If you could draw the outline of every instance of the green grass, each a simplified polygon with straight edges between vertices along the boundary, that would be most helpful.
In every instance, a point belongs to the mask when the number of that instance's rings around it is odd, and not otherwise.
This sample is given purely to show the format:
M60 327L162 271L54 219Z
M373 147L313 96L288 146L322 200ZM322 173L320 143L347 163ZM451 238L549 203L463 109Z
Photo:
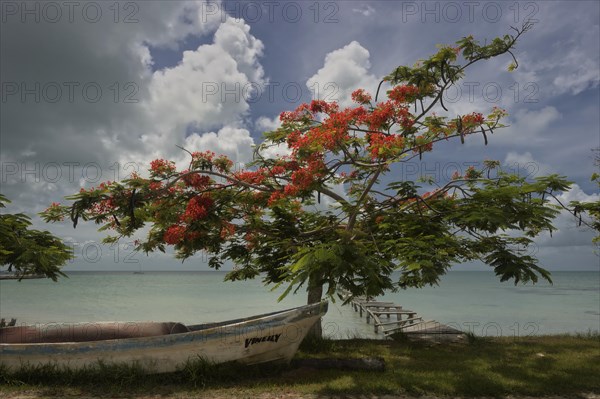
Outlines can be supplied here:
M473 337L465 343L445 343L437 344L413 342L402 338L392 341L350 340L344 341L316 340L303 342L297 358L340 357L383 357L386 363L386 372L297 369L281 366L246 367L235 364L213 365L200 361L190 362L178 373L145 376L137 366L103 365L80 371L63 370L50 366L23 369L12 373L0 369L0 397L21 392L32 392L39 397L68 396L125 396L162 395L185 398L197 395L250 397L269 392L280 393L339 395L386 394L457 396L494 396L519 395L542 396L554 394L570 396L583 393L600 393L600 337L596 333L573 336L553 336L518 338L491 338Z

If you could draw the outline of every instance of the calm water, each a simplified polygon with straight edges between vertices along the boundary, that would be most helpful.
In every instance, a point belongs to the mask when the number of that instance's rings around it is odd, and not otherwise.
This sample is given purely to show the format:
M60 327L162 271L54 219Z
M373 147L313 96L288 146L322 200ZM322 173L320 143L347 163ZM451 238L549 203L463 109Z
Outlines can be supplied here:
M195 323L225 320L302 305L306 294L302 292L277 303L279 292L271 292L258 280L242 282L223 282L224 272L205 272L146 272L142 274L127 272L68 272L70 278L55 283L49 280L0 281L0 315L5 318L16 317L20 323L34 323L119 320L130 321L153 320ZM384 298L416 311L426 319L433 319L481 335L525 335L600 331L600 272L553 272L554 286L546 284L519 286L500 282L491 272L453 272L444 277L439 287L409 290L387 294ZM330 305L330 309L324 320L324 328L328 335L339 337L372 336L371 328L350 309L338 302Z

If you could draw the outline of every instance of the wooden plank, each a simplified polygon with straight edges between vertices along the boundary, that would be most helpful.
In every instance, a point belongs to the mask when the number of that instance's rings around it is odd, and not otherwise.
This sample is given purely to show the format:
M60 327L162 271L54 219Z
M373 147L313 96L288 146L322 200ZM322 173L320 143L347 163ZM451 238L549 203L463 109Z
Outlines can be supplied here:
M355 311L358 311L359 309L360 304L367 301L365 297L355 297L351 302L352 305Z
M391 302L363 302L361 303L363 306L374 307L402 307Z
M374 324L374 332L377 333L378 333L378 328L381 324L381 322L377 315L374 315L371 311L367 310L368 313L367 318L367 323L369 323L368 319L369 317L369 313L372 318L373 318Z
M413 311L409 310L410 311L381 311L375 310L377 311L373 311L372 310L373 314L379 315L378 316L383 314L387 316L387 320L388 319L392 318L389 316L394 315L396 315L396 320L401 320L403 314L404 315L409 315L409 318L417 315L417 313Z
M365 312L371 308L385 308L389 309L399 307L391 302L364 302L362 303L358 303L359 313L360 317L362 317L364 311Z
M454 328L448 326L433 320L421 323L420 323L404 330L402 331L408 334L463 334L463 332Z
M422 321L418 323L415 323L406 325L402 325L383 330L384 334L387 335L398 332L401 332L406 333L406 329L413 328L413 330L415 326L423 325L428 323L435 322L434 320L430 320L426 321Z
M375 304L369 303L371 304L362 304L362 306L365 310L369 310L376 309L378 312L381 308L384 311L392 309L402 310L400 309L402 308L392 303L390 304Z
M417 314L417 312L411 310L393 311L384 311L372 310L371 312L375 314L381 315L382 314Z
M402 317L402 315L408 315L409 318L417 315L417 312L413 311L414 310L408 311L402 311L404 310L396 311L381 311L375 310L370 312L378 316L385 315L386 315L388 319L389 319L391 315L396 315L396 317L399 321Z
M370 307L365 307L365 311L367 309L373 312L373 313L382 314L398 314L393 312L403 312L400 310L391 310L385 309L373 307L372 306ZM408 312L411 313L417 313L415 312Z
M455 335L464 334L464 332L453 328L438 322L434 320L429 320L423 322L395 328L392 328L382 331L387 335L400 331L406 334L411 335L433 335L437 334L444 335Z
M379 326L391 325L398 324L405 324L408 322L414 321L417 320L422 320L422 317L414 317L416 318L411 318L393 321L383 323L379 323Z

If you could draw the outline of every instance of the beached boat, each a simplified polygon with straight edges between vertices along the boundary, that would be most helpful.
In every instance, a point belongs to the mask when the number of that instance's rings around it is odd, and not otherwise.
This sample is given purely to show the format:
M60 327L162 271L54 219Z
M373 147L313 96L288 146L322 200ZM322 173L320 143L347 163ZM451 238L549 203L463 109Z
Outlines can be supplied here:
M99 362L138 364L149 372L167 372L176 371L189 360L200 359L216 363L235 361L247 364L255 364L269 362L289 362L309 330L327 311L327 301L286 310L240 319L208 324L188 325L172 322L106 322L69 324L65 323L56 323L40 325L7 327L0 329L0 363L10 369L17 369L26 364L37 365L51 363L76 369L95 365Z

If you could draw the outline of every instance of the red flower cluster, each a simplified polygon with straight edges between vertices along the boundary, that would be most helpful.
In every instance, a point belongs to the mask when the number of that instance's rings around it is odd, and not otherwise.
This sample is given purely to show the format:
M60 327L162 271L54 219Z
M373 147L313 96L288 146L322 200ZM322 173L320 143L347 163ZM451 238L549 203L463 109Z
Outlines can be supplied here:
M293 172L291 177L292 179L292 183L296 188L301 189L305 189L309 187L314 181L314 176L309 168L302 168Z
M432 151L433 145L434 144L430 141L426 141L427 139L423 136L421 135L416 137L416 145L412 152L416 153Z
M208 151L200 152L197 151L192 153L192 157L193 161L202 160L210 161L211 163L216 154L212 151Z
M116 205L112 197L110 198L106 199L98 202L93 205L91 210L93 214L98 215L104 215L109 214L116 209Z
M204 189L210 184L211 180L208 176L202 175L198 173L186 174L190 172L187 170L185 170L180 173L185 176L182 179L187 187L191 187L197 189Z
M233 161L232 161L224 155L221 155L214 159L213 163L216 168L219 172L226 172L230 170L233 165Z
M291 161L287 161L284 166L287 170L293 171L298 169L299 168L299 164L297 161L293 160Z
M167 191L170 194L174 194L178 193L183 192L183 187L180 185L172 185L174 186L170 186Z
M389 101L377 104L376 108L366 117L366 121L368 125L370 130L381 130L383 126L387 124L391 121L395 114L396 110L393 103Z
M413 85L398 85L388 92L388 97L392 100L398 103L406 104L407 103L411 103L415 101L419 93L419 89Z
M255 234L249 232L244 235L244 240L247 242L246 247L248 249L253 249L256 245L257 238Z
M473 166L469 166L466 171L464 177L464 178L469 179L476 179L480 177L481 177L481 172L477 171Z
M282 191L273 191L268 200L267 205L270 207L274 205L277 201L286 197L286 194ZM288 188L288 193L293 190L291 187L289 190ZM289 186L289 185L284 188L284 190Z
M306 134L292 137L288 144L294 151L294 154L297 154L299 150L307 150L312 149L316 151L329 150L333 150L338 145L340 140L347 136L347 127L344 129L330 129L325 124L309 130Z
M163 239L167 244L171 245L175 245L179 243L184 240L186 229L184 226L178 225L173 225L167 229L164 234Z
M372 159L380 158L384 159L402 150L404 146L404 139L401 135L392 134L388 135L380 133L372 133L368 135L369 143L369 150Z
M235 225L231 223L227 222L224 222L221 228L220 235L221 239L225 239L231 236L235 233Z
M161 181L151 181L148 186L151 191L155 191L160 189L164 186L163 185Z
M296 171L292 172L292 183L297 186L300 190L304 190L308 188L316 179L323 177L326 170L326 166L322 159L315 157L309 160L307 165L305 168L301 168Z
M357 177L358 175L358 171L354 170L352 172L348 174L347 172L342 172L341 171L340 176L345 179L348 178L353 179Z
M55 218L55 220L63 221L64 220L64 216L62 215L61 208L61 204L57 202L53 202L49 207L44 210L44 213L53 213Z
M45 210L47 211L51 210L51 209L60 207L60 203L56 202L52 202L52 204Z
M181 217L181 221L186 221L184 222L190 223L196 220L205 218L207 215L209 210L212 206L214 202L210 196L206 195L200 195L192 198L188 203L185 212Z
M482 114L474 112L474 113L462 116L461 119L462 124L463 132L468 133L474 131L475 129L483 124L485 120Z
M255 171L249 171L247 170L234 173L232 176L238 180L247 183L255 185L263 184L265 180L271 177L284 176L290 171L294 171L300 169L297 161L282 161L271 167L264 167L260 168Z
M293 197L298 195L305 191L310 189L312 184L318 179L323 177L326 170L326 166L321 158L313 156L307 161L306 166L297 168L291 175L291 183L287 185L281 190L272 192L268 200L268 206L271 206L281 199L288 197Z
M213 164L213 160L216 154L211 151L206 151L202 152L193 152L192 157L191 168L195 170L196 169L205 169L212 168Z
M290 197L297 196L300 191L299 187L295 185L291 184L284 186L283 194L284 194L282 198L285 197Z
M312 100L309 108L312 114L323 113L330 114L338 112L339 108L338 103L334 102L329 103L323 100Z
M315 120L315 113L323 113L330 114L338 112L339 108L338 104L335 102L328 102L321 100L314 100L309 104L303 103L293 111L288 111L280 113L280 120L285 123L294 122L300 122L306 119Z
M426 192L421 196L423 199L437 197L435 196L440 196L440 189L434 189L434 190L430 192Z
M175 171L176 167L174 162L161 159L157 159L150 162L150 166L152 174L157 175L167 175Z
M333 106L329 103L328 111L331 111L328 117L318 126L314 127L305 133L299 131L295 131L289 134L287 138L287 145L294 150L292 155L297 156L299 151L310 151L311 153L317 151L333 151L349 138L348 132L350 125L356 124L361 125L368 114L364 107L348 108L341 111L332 112L338 105Z
M466 171L464 175L464 176L459 173L459 171L455 171L452 176L450 180L469 179L475 179L481 177L481 172L477 171L473 166L469 166Z
M286 173L286 169L284 166L280 165L275 165L270 169L270 173L275 176L282 175Z
M306 118L311 118L312 116L311 112L310 112L308 104L302 104L293 111L285 111L280 114L280 119L283 123L290 122L299 122Z
M363 89L358 89L351 93L351 97L354 102L361 104L368 104L371 102L372 96Z
M266 177L263 169L260 169L256 171L243 171L235 173L233 176L240 181L252 184L259 184L263 183Z
M79 192L82 193L86 192L90 192L90 193L97 190L105 190L109 189L109 186L114 182L108 181L100 183L98 187L92 187L88 189L81 188Z
M368 125L370 130L382 130L385 125L389 125L393 122L400 123L401 126L406 129L410 128L414 123L413 119L412 119L407 107L398 105L395 101L387 101L382 103L377 104L376 108L370 113L363 116L359 121Z
M105 181L107 182L102 182L98 187L98 189L102 189L102 190L106 189L110 188L108 187L113 183L110 181Z

